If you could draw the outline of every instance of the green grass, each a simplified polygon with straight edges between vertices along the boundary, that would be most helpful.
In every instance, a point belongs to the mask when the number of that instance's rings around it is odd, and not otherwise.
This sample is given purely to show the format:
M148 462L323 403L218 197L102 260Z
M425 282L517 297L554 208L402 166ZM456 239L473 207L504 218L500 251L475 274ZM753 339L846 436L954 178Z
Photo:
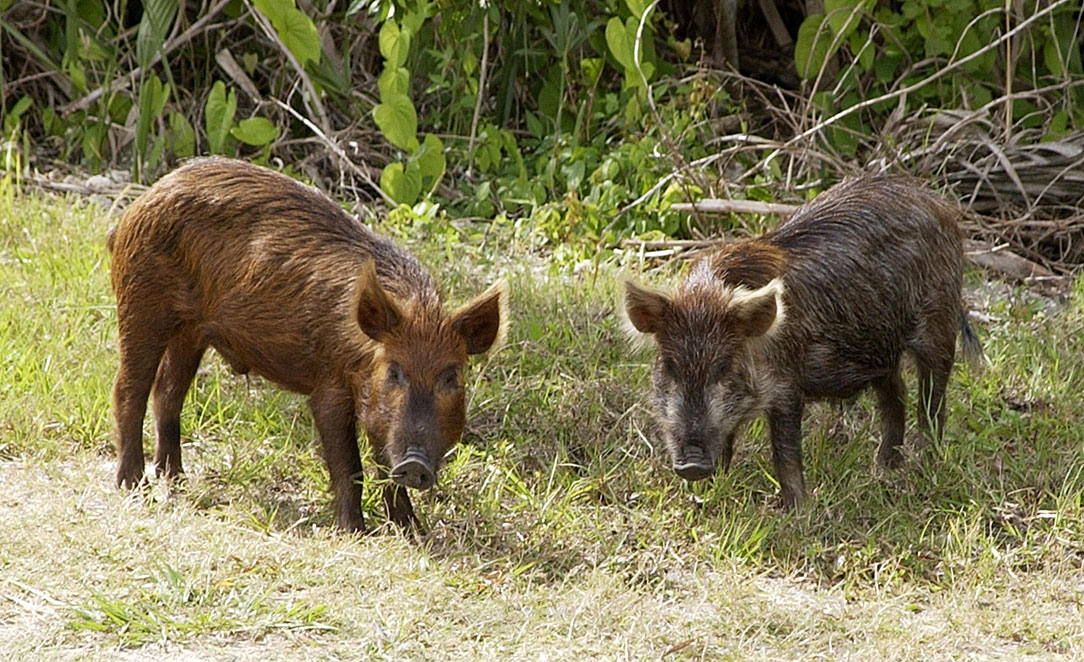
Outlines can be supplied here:
M622 271L660 282L672 281L679 266L603 261L577 271L534 254L521 230L417 232L411 246L446 284L452 301L463 301L501 274L511 280L513 321L506 346L471 372L470 422L464 442L444 467L437 488L414 499L429 533L407 536L384 524L377 488L367 487L365 512L375 534L351 537L332 530L328 481L303 398L234 374L212 353L204 363L183 414L186 481L129 495L113 488L110 393L116 358L115 322L103 236L112 221L93 203L24 194L0 205L0 580L0 659L692 659L1078 659L1084 655L1084 414L1079 404L1084 374L1084 288L1059 302L969 274L968 290L991 366L981 375L956 371L950 389L951 408L944 443L915 450L902 470L889 473L873 468L878 429L869 400L810 406L804 428L810 503L795 514L777 508L764 425L756 424L741 438L730 474L689 487L668 471L646 405L649 350L630 350L612 311Z

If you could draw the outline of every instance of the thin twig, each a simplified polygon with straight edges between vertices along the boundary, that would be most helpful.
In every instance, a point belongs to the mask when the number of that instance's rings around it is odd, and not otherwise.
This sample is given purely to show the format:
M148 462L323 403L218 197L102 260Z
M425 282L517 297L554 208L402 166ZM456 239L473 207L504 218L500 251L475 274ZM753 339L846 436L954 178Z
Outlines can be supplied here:
M483 22L483 50L479 76L478 88L468 145L469 160L466 175L467 179L471 179L474 160L474 149L484 92L487 80L488 56L490 44L488 8L483 6L484 17Z
M355 174L377 191L389 206L396 207L398 203L389 195L349 158L339 145L329 137L318 127L309 120L287 104L277 99L272 100L304 124L326 145L338 156L342 163L349 167Z

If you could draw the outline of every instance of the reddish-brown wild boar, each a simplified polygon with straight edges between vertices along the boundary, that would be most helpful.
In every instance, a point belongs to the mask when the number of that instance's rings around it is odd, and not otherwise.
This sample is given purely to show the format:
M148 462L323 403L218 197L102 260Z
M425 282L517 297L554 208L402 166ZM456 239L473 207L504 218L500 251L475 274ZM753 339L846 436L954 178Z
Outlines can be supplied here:
M981 359L981 351L961 302L962 251L958 209L910 180L886 176L871 176L845 182L822 194L773 231L755 239L729 244L694 264L674 294L626 282L625 311L632 329L655 338L657 350L653 373L653 397L660 428L675 471L690 482L711 476L718 463L728 467L737 430L762 412L768 417L775 472L784 506L799 503L805 494L801 449L801 421L806 400L851 397L870 386L876 394L882 432L878 460L887 467L899 464L905 425L905 387L901 375L901 358L907 353L916 360L919 390L917 413L920 428L938 438L945 418L944 396L959 332L967 358Z
M254 372L290 390L307 395L330 474L337 525L350 531L364 528L360 505L362 472L356 426L363 423L383 475L392 478L383 495L389 518L402 525L417 523L405 488L431 488L444 453L459 440L465 425L464 373L468 355L483 353L499 343L506 319L507 286L502 281L451 314L445 313L435 281L413 256L367 229L321 193L273 171L235 160L211 158L193 161L167 175L130 206L110 237L113 288L117 299L120 363L114 389L119 486L132 487L144 480L144 457L141 430L148 397L152 392L157 435L155 464L158 475L173 476L182 473L179 414L205 349L213 346L238 373Z

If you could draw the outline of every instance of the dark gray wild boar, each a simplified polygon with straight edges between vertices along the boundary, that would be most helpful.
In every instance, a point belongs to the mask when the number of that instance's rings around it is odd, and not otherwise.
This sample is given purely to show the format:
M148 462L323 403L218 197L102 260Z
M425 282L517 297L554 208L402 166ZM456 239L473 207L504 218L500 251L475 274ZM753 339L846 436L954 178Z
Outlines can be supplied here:
M875 392L883 432L877 460L887 467L899 465L905 425L905 387L901 377L901 358L910 353L917 365L919 390L917 414L921 429L939 438L945 418L944 398L959 332L967 358L981 360L981 350L961 302L962 248L958 209L910 180L887 176L870 176L845 182L822 194L773 231L755 239L732 243L695 263L676 292L669 293L626 281L625 312L634 331L655 337L657 350L653 373L653 400L674 471L691 482L711 476L718 464L729 467L735 433L744 424L764 412L769 424L774 466L784 506L793 507L805 494L801 448L801 421L806 400L851 397L870 386Z
M205 350L213 346L238 373L252 371L288 389L307 395L332 481L336 525L351 531L364 528L360 505L362 470L357 439L357 423L363 423L383 475L392 477L383 494L389 518L403 526L417 523L406 488L431 488L444 453L460 439L465 423L464 373L468 355L484 353L500 342L506 320L507 287L502 281L451 314L445 313L435 281L413 256L367 229L321 193L273 171L238 161L212 158L192 161L163 178L128 208L110 237L112 285L117 299L120 363L114 389L119 486L132 487L143 482L144 458L141 430L148 397L153 392L157 434L156 473L169 477L182 473L179 411Z

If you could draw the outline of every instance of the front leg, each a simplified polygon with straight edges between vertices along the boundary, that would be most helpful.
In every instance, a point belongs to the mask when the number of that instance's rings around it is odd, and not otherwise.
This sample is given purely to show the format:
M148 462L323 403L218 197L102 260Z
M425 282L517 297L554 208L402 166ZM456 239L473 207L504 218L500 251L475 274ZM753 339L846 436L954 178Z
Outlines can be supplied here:
M329 469L334 505L336 526L348 531L361 531L365 529L361 509L363 471L357 441L357 421L352 394L348 388L335 386L316 390L310 397L309 402Z
M391 481L388 477L388 471L384 466L380 466L378 470L380 479L384 484L382 495L388 519L405 530L414 530L420 532L424 532L420 521L414 512L407 488Z
M801 448L801 425L804 408L804 402L800 393L786 395L771 406L768 411L768 418L773 455L775 475L780 487L781 500L784 508L791 509L801 504L805 497L805 487Z

